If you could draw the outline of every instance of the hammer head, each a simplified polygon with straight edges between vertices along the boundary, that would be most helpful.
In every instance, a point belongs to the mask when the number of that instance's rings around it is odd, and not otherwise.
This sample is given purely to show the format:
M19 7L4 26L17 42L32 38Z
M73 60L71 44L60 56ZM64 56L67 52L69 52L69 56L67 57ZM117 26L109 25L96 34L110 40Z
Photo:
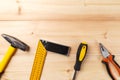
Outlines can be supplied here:
M6 39L11 45L12 46L15 48L18 48L24 51L25 51L29 50L29 46L23 42L14 37L11 36L6 34L2 34L2 37Z

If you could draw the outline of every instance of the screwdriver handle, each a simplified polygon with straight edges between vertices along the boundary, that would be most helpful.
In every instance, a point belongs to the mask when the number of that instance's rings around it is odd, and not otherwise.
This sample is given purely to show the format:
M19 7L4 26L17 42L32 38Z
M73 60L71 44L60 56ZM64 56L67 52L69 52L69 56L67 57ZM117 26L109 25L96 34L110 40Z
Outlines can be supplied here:
M81 64L85 57L87 52L88 46L86 42L82 42L79 46L78 51L77 49L76 62L74 68L76 71L79 71L81 67Z

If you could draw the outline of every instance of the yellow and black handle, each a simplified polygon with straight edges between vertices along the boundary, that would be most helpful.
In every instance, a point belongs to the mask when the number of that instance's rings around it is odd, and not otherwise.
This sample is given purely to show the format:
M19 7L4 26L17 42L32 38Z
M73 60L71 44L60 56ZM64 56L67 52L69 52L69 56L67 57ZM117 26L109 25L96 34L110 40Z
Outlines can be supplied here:
M76 62L74 68L76 71L79 71L81 67L82 62L84 59L87 52L88 46L86 42L82 42L79 46L76 57Z

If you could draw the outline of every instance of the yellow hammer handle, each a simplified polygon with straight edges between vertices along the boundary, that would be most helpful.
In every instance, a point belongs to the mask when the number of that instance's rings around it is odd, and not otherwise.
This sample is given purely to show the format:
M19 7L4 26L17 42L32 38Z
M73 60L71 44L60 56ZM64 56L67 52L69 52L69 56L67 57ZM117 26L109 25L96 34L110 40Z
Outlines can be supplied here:
M12 56L16 50L17 49L11 46L8 48L8 50L0 63L0 73L2 73L9 62Z

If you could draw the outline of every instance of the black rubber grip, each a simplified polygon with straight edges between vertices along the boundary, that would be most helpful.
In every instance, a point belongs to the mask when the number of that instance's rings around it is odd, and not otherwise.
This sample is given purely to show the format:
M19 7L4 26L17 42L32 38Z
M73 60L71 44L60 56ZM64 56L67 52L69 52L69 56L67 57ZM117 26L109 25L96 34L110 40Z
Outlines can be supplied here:
M102 61L103 64L105 64L107 71L112 80L116 80L115 79L111 72L110 71L109 63Z
M82 44L82 42L79 46L78 51L77 49L76 62L74 68L77 72L78 71L81 69L81 65L86 55L88 46L87 44ZM86 46L86 50L84 58L83 57L82 61L79 61L79 57L81 54L80 53L83 46Z

